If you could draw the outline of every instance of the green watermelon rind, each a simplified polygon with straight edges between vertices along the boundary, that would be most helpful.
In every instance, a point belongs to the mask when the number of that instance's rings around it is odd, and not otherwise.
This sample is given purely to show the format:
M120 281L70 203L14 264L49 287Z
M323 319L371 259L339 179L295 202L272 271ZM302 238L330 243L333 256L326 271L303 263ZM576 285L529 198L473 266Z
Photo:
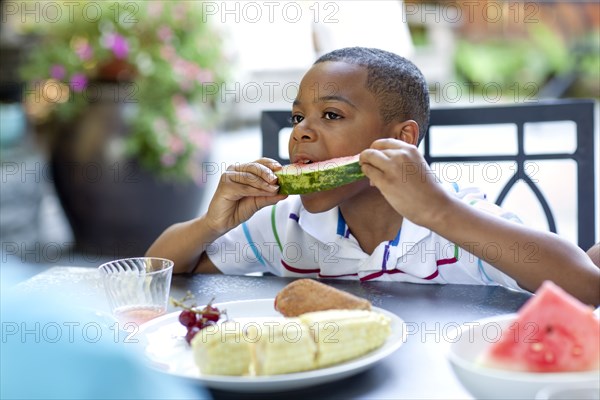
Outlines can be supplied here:
M361 169L359 162L355 161L348 163L340 163L335 159L318 163L299 166L296 169L293 164L284 167L284 169L274 172L278 179L278 183L280 187L279 193L288 195L295 194L304 194L328 190L357 181L365 176ZM318 165L325 165L325 168L319 168ZM308 171L300 171L305 168ZM314 165L314 169L309 168Z

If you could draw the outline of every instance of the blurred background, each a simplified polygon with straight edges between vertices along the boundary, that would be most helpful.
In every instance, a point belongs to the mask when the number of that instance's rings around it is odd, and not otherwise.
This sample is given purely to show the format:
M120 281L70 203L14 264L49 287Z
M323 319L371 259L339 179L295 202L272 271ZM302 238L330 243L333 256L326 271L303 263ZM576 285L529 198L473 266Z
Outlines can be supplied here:
M83 1L57 2L2 0L1 4L0 117L0 154L1 158L0 223L2 262L10 258L42 268L52 265L97 265L106 260L142 254L152 240L170 224L195 217L205 211L222 171L230 164L251 161L261 156L260 111L290 109L301 77L317 56L337 48L356 45L383 48L411 59L422 70L430 86L432 107L533 103L546 98L600 98L600 5L595 1L555 1L533 2L505 1L303 1L251 2L239 1L115 2ZM559 233L575 243L574 168L557 165L544 180L543 192L557 197ZM527 187L516 185L504 204L531 225L546 229L539 206ZM573 147L562 133L574 129L568 124L534 128L530 136L532 149ZM510 175L491 180L480 170L448 175L441 165L437 170L442 179L485 188L493 199ZM444 150L470 148L471 153L490 142L481 135L462 136L458 130L444 146ZM500 139L490 145L501 148L506 143Z

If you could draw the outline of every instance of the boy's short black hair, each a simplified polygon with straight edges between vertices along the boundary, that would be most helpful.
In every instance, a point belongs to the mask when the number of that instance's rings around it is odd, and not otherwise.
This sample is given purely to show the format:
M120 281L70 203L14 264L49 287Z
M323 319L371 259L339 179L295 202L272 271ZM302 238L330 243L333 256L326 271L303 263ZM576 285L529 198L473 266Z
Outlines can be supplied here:
M412 62L396 54L376 48L350 47L335 50L325 54L316 60L314 64L330 61L344 62L365 67L368 73L366 86L369 91L375 95L379 102L380 113L384 123L401 122L410 119L415 120L419 126L419 144L428 129L430 111L428 86L422 73Z

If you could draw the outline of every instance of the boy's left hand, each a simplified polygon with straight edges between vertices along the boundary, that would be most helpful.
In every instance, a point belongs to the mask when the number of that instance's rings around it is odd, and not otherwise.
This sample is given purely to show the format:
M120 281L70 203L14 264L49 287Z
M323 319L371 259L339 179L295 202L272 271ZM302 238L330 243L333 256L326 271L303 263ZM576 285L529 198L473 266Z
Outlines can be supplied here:
M444 188L437 182L437 178L415 146L399 140L390 138L375 141L369 149L363 151L360 155L360 162L364 173L370 180L370 184L378 188L386 199L398 213L415 223L424 226L430 226L437 218L438 212L444 209L452 199Z

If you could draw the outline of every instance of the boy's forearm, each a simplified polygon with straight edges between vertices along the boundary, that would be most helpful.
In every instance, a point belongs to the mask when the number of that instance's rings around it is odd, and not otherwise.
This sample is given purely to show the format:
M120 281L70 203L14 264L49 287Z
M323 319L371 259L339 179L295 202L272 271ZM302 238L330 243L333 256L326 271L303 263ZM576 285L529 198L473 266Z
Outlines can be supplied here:
M552 280L587 304L600 305L600 270L591 261L584 251L578 247L552 233L539 231L508 221L473 208L457 199L453 199L450 205L441 212L429 228L471 253L487 262L515 279L521 287L534 292L544 280Z
M200 258L206 249L208 245L218 238L219 234L211 230L206 226L204 216L193 220L181 223L175 224L165 230L146 252L146 256L162 257L174 261L174 273L182 273L191 272L196 266Z

